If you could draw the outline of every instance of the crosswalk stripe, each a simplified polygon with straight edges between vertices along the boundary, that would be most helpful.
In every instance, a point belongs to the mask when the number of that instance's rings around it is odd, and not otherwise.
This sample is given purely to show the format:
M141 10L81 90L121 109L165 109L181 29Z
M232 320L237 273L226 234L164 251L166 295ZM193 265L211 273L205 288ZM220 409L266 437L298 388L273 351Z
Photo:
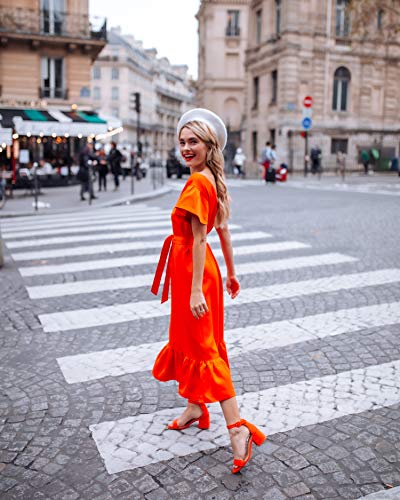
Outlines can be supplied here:
M230 359L250 351L271 349L308 341L344 334L353 333L360 330L400 323L400 302L395 302L342 310L264 324L232 329L225 332L225 338ZM109 376L118 376L152 369L155 358L167 341L157 342L62 357L57 360L64 377L69 384L85 382L99 379Z
M136 222L131 223L127 222L122 223L118 221L112 224L105 224L100 227L93 227L89 224L85 227L81 227L72 229L68 228L53 229L48 231L47 230L33 231L25 231L13 233L8 233L6 238L3 234L3 239L8 240L10 239L37 236L69 234L91 233L102 232L108 230L112 231L136 229L142 229L160 227L171 227L171 221L168 217L163 220L158 221ZM230 224L228 228L235 229L241 226L234 224Z
M139 209L135 209L130 206L124 206L124 208L120 210L111 209L95 212L75 214L70 214L60 217L51 216L47 217L43 216L32 217L27 220L26 219L22 220L12 220L12 222L2 221L2 225L5 230L14 230L14 228L23 229L31 229L38 228L42 226L47 227L56 227L69 222L75 222L112 219L116 217L122 217L126 215L132 216L151 215L166 213L171 213L171 210L163 209L156 207L146 207Z
M132 220L132 215L128 214L122 217L114 218L105 221L101 220L92 220L69 223L68 222L60 224L42 225L26 230L17 228L17 230L3 231L3 235L5 239L9 238L20 237L21 235L32 236L46 234L62 234L58 232L60 225L65 233L67 231L72 233L77 232L81 229L92 228L98 226L120 224L124 222L128 223L133 222L137 223L150 221L170 221L170 212L168 211L163 213L159 213L152 215L147 215L135 216L135 220ZM101 231L104 228L100 227Z
M45 259L86 255L90 255L137 250L160 248L160 239L150 241L141 241L129 242L97 244L86 246L71 247L66 252L66 248L52 249L47 249L36 251L12 252L12 256L15 261L33 260L40 259ZM267 238L271 238L270 234L259 231L255 232L234 233L231 239L237 241L250 240L257 240ZM219 240L218 235L209 235L208 240L212 242Z
M115 278L77 281L68 283L28 286L26 288L31 299L39 299L98 292L110 290L138 288L144 286L150 286L155 274L140 275ZM249 274L268 273L277 271L301 268L306 267L314 267L355 262L358 259L344 255L333 253L283 259L278 259L245 263L236 265L236 271L239 277ZM221 272L224 276L226 272L226 267L220 267Z
M90 261L74 262L65 264L53 265L41 265L22 267L19 268L21 275L25 277L29 276L55 274L71 272L94 270L95 269L103 269L127 266L132 266L148 264L156 264L159 256L159 253L147 255L131 256L113 259L106 259ZM236 247L235 252L236 256L270 252L278 252L288 250L293 250L309 248L309 245L304 244L297 242L279 242L275 243L245 246L240 246ZM218 249L213 252L216 257L222 257L222 250Z
M364 287L383 285L400 281L400 269L387 269L383 270L337 276L254 288L244 289L235 301L226 301L226 307L286 298L298 296L303 296ZM65 331L126 322L142 319L165 316L169 314L169 303L160 304L159 300L149 300L89 309L82 309L44 314L38 316L45 332Z
M240 410L244 417L258 426L268 435L289 431L301 427L317 424L339 418L400 403L400 360L387 363L348 371L272 388L257 392L250 392L237 397ZM107 470L110 474L146 466L150 464L228 445L229 440L225 422L217 405L210 406L211 428L207 431L192 427L180 433L166 429L165 425L180 413L176 408L163 410L153 413L127 417L120 420L99 423L89 427Z

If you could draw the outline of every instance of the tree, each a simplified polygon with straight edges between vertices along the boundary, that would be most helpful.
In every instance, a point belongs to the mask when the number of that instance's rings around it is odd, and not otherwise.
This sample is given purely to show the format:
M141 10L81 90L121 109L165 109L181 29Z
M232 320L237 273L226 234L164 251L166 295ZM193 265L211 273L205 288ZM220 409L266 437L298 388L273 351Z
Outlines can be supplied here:
M365 37L377 31L387 40L397 38L400 33L400 0L349 0L348 5L349 13L351 20L352 32Z

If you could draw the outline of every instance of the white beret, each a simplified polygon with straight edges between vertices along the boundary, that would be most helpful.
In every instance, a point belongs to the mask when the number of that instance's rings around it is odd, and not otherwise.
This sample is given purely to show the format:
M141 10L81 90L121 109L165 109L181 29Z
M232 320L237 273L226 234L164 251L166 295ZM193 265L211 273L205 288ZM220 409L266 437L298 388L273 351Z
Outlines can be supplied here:
M177 133L178 137L182 128L189 122L194 121L201 121L206 123L215 133L217 137L221 150L225 148L227 141L227 131L224 123L220 117L211 111L206 109L200 108L195 108L184 113L180 119L178 123L177 129Z

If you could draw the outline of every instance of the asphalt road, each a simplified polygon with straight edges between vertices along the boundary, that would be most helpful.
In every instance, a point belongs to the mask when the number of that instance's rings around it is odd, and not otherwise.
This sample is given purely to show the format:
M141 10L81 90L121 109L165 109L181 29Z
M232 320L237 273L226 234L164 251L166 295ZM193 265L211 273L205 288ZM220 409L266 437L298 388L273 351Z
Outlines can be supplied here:
M260 425L270 437L262 447L255 449L251 464L238 476L230 474L231 455L219 405L209 405L213 421L209 432L191 428L182 433L165 430L165 424L180 413L184 401L177 396L175 383L161 384L152 379L150 371L154 357L168 337L168 304L161 305L148 291L164 235L169 234L169 213L183 184L173 180L171 194L144 204L106 208L87 214L64 214L1 221L6 246L6 265L0 272L0 495L2 499L229 499L356 499L378 492L373 498L400 498L400 425L400 232L399 211L400 191L398 178L376 179L356 177L343 184L333 179L296 179L285 185L266 185L258 181L231 181L233 239L242 292L236 301L226 300L226 338L234 382L243 417ZM210 242L218 257L218 244L212 236Z

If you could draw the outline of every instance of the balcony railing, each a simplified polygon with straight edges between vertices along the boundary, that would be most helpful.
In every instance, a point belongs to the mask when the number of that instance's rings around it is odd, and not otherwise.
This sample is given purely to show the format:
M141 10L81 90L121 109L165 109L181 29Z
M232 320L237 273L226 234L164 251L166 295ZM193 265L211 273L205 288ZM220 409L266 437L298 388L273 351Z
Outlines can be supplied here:
M58 99L62 99L67 100L68 98L68 89L63 88L51 87L39 87L39 98Z
M86 40L107 40L107 27L105 18L94 17L63 12L54 12L46 10L33 10L20 8L6 7L0 7L0 33L10 33L32 35L43 35L51 37L60 37L78 38Z
M240 28L241 27L228 25L226 28L226 37L239 37L240 35Z

